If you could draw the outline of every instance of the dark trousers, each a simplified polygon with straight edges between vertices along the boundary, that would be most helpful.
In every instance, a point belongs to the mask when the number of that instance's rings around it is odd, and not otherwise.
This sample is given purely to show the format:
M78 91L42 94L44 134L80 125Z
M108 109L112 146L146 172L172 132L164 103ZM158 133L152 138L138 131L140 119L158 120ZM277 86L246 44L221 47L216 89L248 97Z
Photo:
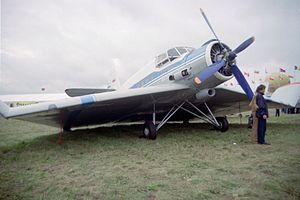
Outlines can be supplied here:
M266 125L266 119L263 119L261 116L258 120L258 128L257 133L258 139L258 143L263 144L265 143L265 139Z
M278 109L276 109L276 113L275 116L278 117L280 116L280 110Z

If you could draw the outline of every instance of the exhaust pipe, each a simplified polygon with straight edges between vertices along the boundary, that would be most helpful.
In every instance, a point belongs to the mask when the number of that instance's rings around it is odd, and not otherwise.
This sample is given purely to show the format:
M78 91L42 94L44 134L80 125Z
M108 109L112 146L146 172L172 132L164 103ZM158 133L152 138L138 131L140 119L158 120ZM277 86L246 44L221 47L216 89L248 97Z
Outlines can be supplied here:
M204 89L195 94L196 99L200 102L204 102L213 97L214 95L215 97L215 89L212 88L208 89Z

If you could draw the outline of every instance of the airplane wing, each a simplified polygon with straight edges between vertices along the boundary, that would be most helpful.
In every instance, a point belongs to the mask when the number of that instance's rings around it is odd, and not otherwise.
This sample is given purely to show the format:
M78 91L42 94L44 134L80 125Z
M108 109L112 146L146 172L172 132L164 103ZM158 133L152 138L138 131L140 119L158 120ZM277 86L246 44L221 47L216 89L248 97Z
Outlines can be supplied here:
M217 116L225 116L225 115L248 111L250 110L249 105L249 101L246 95L241 88L237 87L226 87L222 85L217 87L216 88L216 94L208 103L213 110L214 114ZM269 108L280 108L286 106L295 107L297 103L300 98L300 86L299 82L294 84L290 84L279 88L269 97L265 97L268 103Z
M14 95L0 95L0 101L9 103L18 102L30 102L35 103L40 102L53 101L68 98L68 96L64 93L49 93L43 94L32 94Z
M118 90L105 93L93 94L75 97L49 102L39 103L25 106L10 108L4 103L0 101L0 114L6 118L14 118L52 126L61 126L59 124L80 126L84 125L116 121L121 119L132 113L139 113L148 112L153 110L153 103L171 105L185 98L188 92L181 92L184 90L189 90L188 86L176 84L171 84L173 85L154 86L143 88Z

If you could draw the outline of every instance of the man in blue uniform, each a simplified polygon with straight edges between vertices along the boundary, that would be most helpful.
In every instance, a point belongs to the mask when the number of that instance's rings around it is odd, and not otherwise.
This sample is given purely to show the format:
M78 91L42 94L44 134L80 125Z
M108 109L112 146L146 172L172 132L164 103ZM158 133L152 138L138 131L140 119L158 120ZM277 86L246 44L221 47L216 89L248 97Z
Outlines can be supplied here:
M258 124L257 135L258 143L261 144L270 145L270 143L265 142L266 123L266 121L269 115L268 114L268 108L266 102L266 101L263 96L265 92L265 88L267 88L263 85L259 85L256 90L257 94L256 97L256 103L258 107L257 112L256 110L256 115L258 119Z

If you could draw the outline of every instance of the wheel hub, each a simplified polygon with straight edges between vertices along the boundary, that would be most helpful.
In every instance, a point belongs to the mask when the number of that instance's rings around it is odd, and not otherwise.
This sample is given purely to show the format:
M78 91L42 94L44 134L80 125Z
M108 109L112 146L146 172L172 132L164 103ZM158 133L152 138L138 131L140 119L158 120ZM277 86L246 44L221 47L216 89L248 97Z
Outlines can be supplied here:
M150 131L148 128L145 128L144 131L144 135L147 136L149 135Z

